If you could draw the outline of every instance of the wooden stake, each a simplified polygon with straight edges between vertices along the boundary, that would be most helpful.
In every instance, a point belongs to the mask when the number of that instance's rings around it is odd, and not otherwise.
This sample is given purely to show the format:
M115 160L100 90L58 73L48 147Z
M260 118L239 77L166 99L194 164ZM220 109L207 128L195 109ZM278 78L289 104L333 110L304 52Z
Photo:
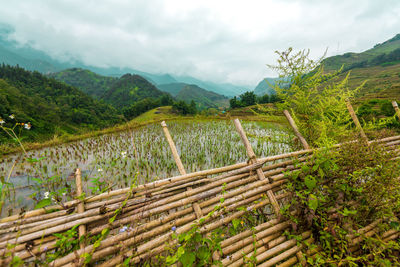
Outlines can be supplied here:
M368 139L364 132L360 123L349 100L346 100L346 105L349 112L356 126L356 127L360 132L362 138L367 142L368 142Z
M82 187L81 172L79 168L77 168L75 173L76 183L76 193L78 198L82 196L83 192ZM82 225L79 226L79 236L80 240L84 235L85 237L86 230L86 226L82 224ZM81 202L77 205L77 212L79 213L83 213L85 210L84 204L85 203ZM84 242L81 242L80 244L80 248L83 249L85 246Z
M283 112L287 119L295 134L298 138L302 144L305 150L306 149L310 149L310 147L305 139L299 131L295 122L288 111L286 110L283 111Z
M162 127L166 138L170 147L171 150L175 161L177 165L178 169L182 176L186 174L186 172L180 158L173 140L169 132L166 124L165 121L162 121L161 124Z
M394 108L399 119L400 119L400 111L398 105L396 101L392 101L392 105Z
M186 175L186 172L183 165L172 138L170 134L166 124L165 121L162 121L161 124L162 127L165 135L168 142L178 169L181 175ZM193 203L193 207L196 214L197 218L201 218L203 215L200 207L198 203ZM192 188L188 186L187 191L192 190Z
M248 155L252 164L257 163L257 159L256 156L246 135L239 120L240 119L235 118L234 121L235 126L245 146ZM268 190L267 193L269 199L272 206L273 206L275 213L278 218L280 217L280 207L272 190ZM256 169L258 177L261 180L265 180L266 178L261 168Z

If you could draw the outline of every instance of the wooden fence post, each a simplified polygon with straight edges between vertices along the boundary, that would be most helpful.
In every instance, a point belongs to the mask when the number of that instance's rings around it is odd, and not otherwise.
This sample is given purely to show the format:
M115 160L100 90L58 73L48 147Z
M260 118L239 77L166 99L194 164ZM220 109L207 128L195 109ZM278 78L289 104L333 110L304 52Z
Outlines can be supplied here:
M81 172L79 168L77 168L75 173L76 187L76 194L79 199L81 197L83 193L82 186ZM81 239L86 233L86 226L84 225L80 225L78 229L79 231L79 239ZM82 213L85 211L84 202L80 202L77 206L77 211L78 213ZM80 247L81 249L85 248L85 243L83 242L80 243Z
M167 140L173 155L175 161L179 171L181 175L185 175L187 173L186 172L176 148L175 144L170 134L166 124L165 121L162 121L161 124L162 127ZM197 218L201 218L203 215L200 207L198 203L194 202L193 205L194 210L197 217ZM193 188L189 187L187 189L188 191L192 189Z
M360 132L362 139L368 143L368 139L364 131L363 130L361 125L359 121L349 100L346 100L346 105L349 112L356 126L356 127Z
M400 111L398 105L396 101L392 101L392 106L393 106L398 117L400 120Z
M288 111L289 110L284 110L283 112L287 119L295 134L298 138L303 146L304 149L310 149L310 147L306 140L305 139L299 131L295 122Z
M253 164L257 162L257 160L256 156L246 135L239 120L240 119L234 119L234 124L244 144L251 163ZM279 218L280 216L280 207L274 194L272 190L267 190L267 195L274 210L277 217ZM256 169L258 177L261 180L265 180L266 178L261 168Z

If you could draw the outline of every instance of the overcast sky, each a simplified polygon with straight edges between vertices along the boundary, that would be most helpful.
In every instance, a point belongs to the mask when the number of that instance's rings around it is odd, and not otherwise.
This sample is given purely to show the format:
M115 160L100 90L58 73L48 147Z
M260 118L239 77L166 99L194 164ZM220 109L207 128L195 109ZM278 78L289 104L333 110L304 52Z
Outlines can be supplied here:
M219 82L229 82L240 85L254 86L265 76L277 76L265 66L276 61L275 50L281 51L291 46L296 49L311 49L311 53L314 57L321 56L327 47L329 55L342 54L349 51L360 52L388 39L400 32L400 0L249 0L245 1L225 0L111 0L107 1L95 0L46 0L25 1L19 0L0 0L0 23L11 25L15 30L11 38L22 44L29 44L53 56L64 60L77 59L94 66L108 66L129 67L144 71L156 73L187 74L201 79Z

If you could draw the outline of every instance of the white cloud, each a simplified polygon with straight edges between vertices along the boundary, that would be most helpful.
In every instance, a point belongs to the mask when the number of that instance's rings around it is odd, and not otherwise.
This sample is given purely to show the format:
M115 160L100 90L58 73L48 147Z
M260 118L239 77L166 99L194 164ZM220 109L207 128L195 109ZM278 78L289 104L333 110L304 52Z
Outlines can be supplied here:
M220 82L229 82L246 85L254 85L265 76L275 75L264 65L274 63L274 50L283 50L291 46L297 49L310 48L313 56L320 56L328 46L328 55L338 54L350 51L360 52L399 33L400 25L400 1L394 0L381 1L377 0L320 1L312 0L299 1L257 0L247 1L229 0L213 0L191 1L186 0L86 1L68 0L61 1L47 0L27 1L7 1L0 10L0 23L10 24L16 29L12 37L21 44L30 44L39 49L47 52L54 57L64 59L79 59L88 64L99 66L112 66L129 67L155 73L188 74L199 78Z

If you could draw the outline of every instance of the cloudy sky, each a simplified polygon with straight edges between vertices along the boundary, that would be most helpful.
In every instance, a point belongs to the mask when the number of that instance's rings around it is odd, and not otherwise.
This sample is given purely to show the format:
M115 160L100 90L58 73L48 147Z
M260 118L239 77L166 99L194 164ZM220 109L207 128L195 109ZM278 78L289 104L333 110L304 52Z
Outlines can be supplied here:
M240 0L111 0L107 1L95 0L35 0L1 0L0 23L13 26L15 32L9 37L22 45L28 44L46 52L53 57L65 60L80 60L89 65L104 67L108 66L129 67L153 73L170 73L180 75L187 74L201 79L219 82L230 82L240 85L255 86L264 76L276 76L265 64L273 64L276 59L275 50L281 51L291 46L297 49L310 49L313 57L319 57L328 47L328 55L342 54L349 51L360 52L388 39L400 32L400 0L394 0Z

